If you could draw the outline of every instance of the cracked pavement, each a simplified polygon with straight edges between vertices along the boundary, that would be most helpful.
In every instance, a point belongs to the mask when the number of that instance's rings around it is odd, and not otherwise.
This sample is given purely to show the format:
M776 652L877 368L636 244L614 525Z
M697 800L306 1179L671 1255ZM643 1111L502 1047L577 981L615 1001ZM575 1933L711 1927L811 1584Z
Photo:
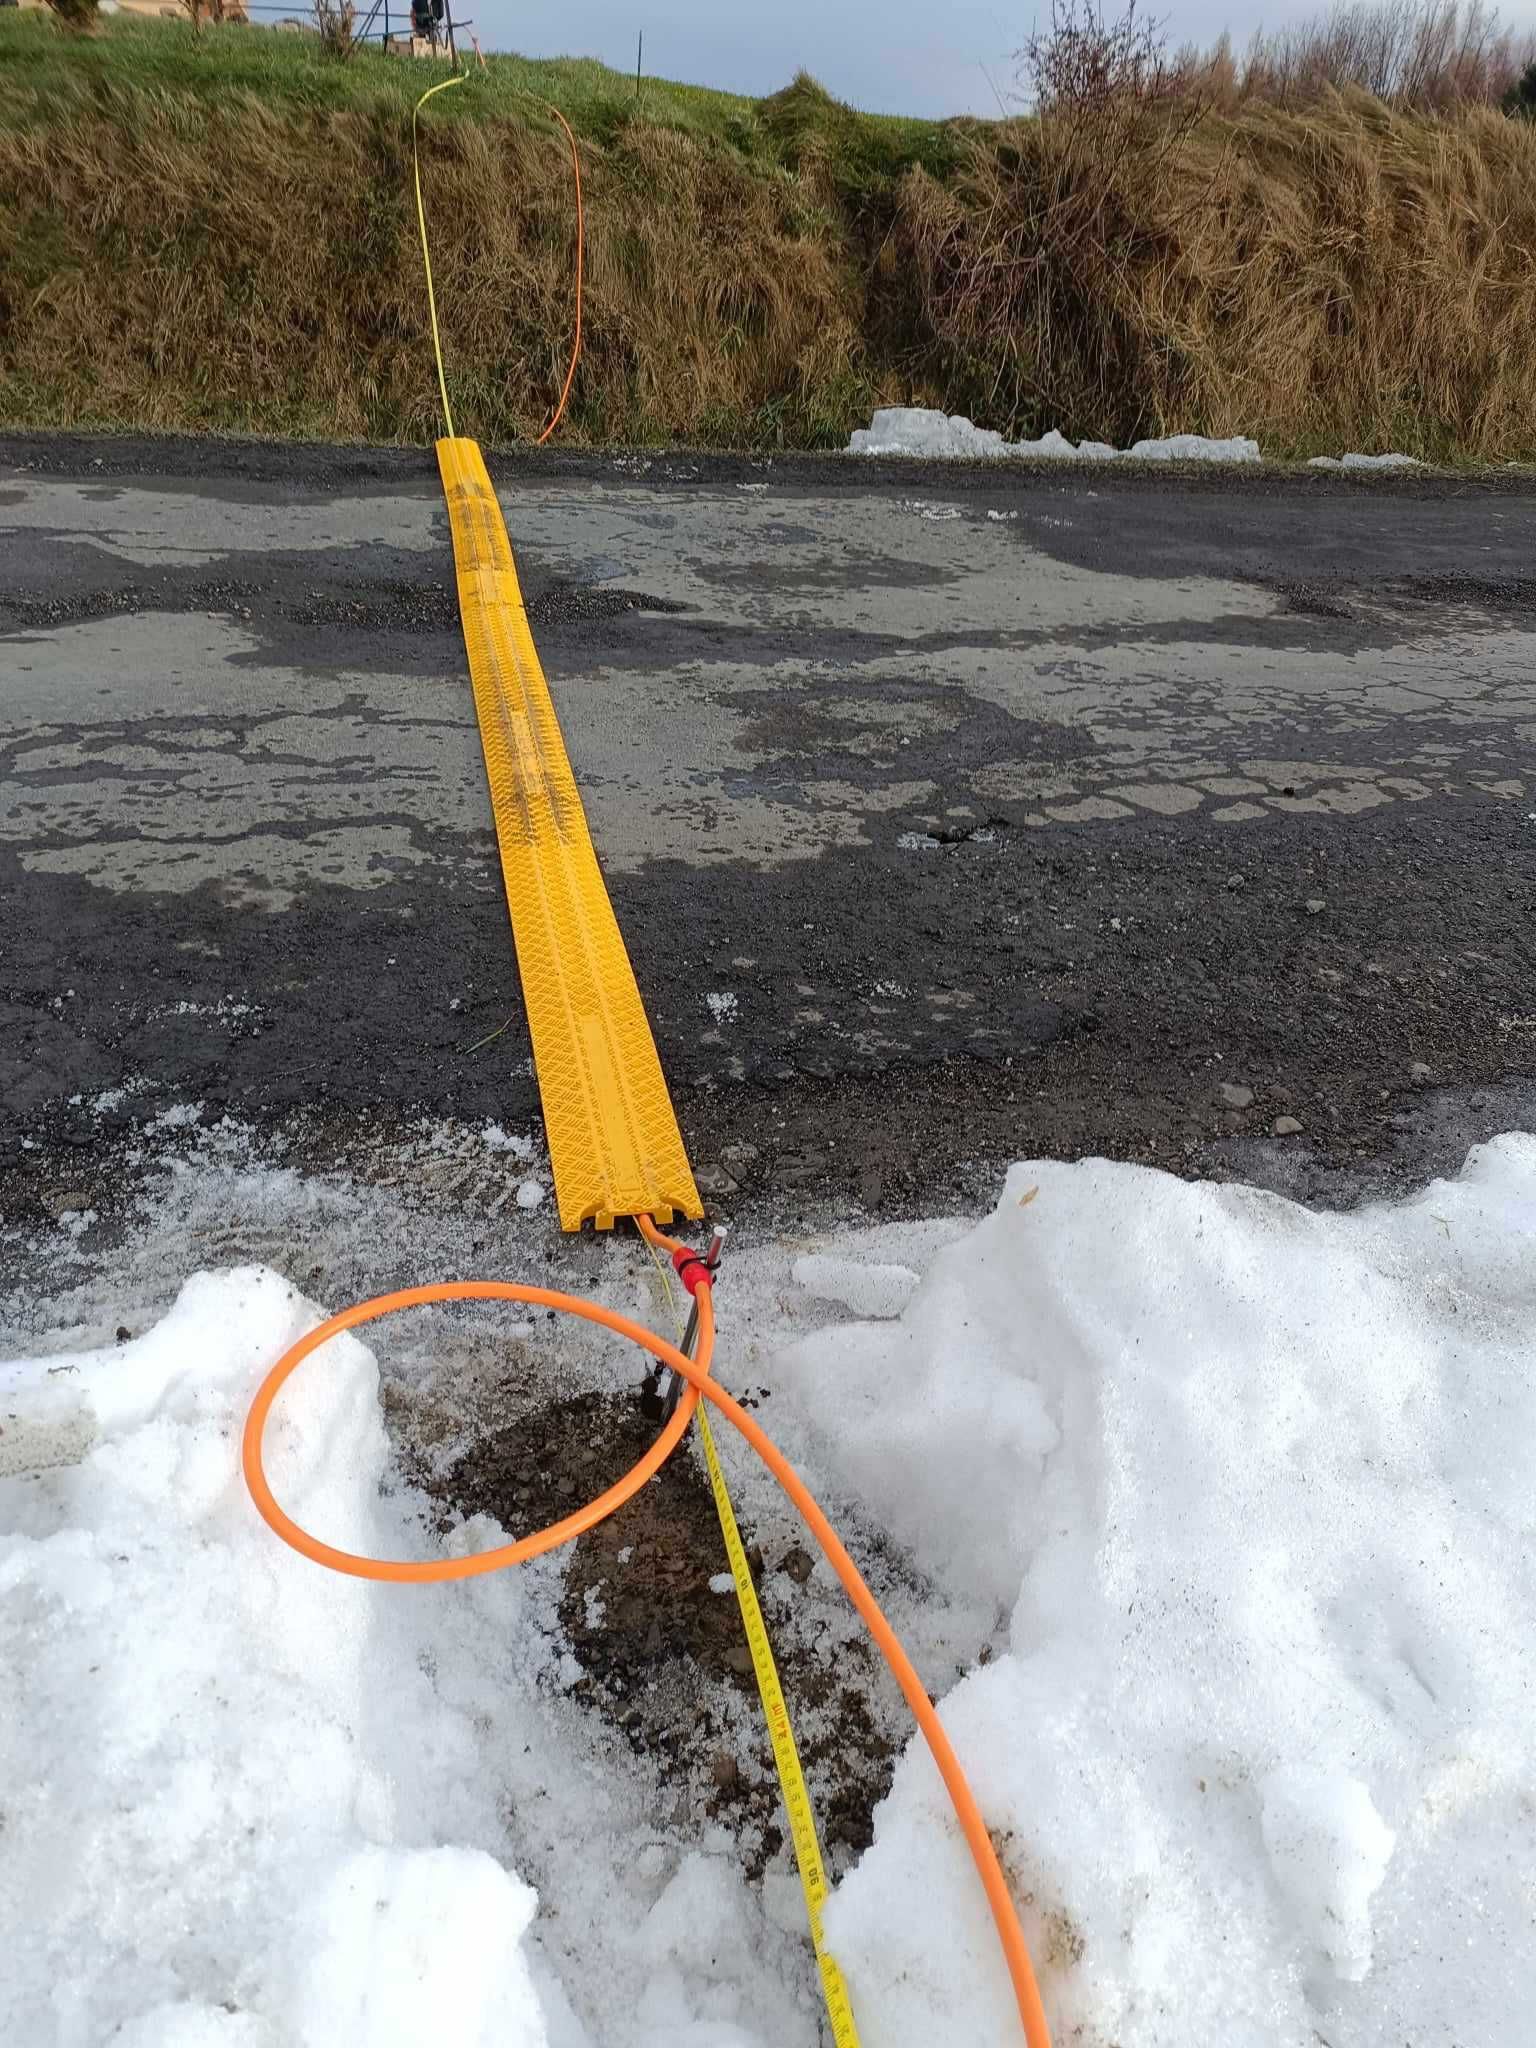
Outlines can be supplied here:
M1457 1163L1464 1142L1530 1113L1536 1045L1536 495L1491 481L1074 472L831 461L492 457L545 665L691 1149L722 1197L928 1210L974 1199L1007 1158L1101 1151L1341 1200ZM193 1100L258 1121L317 1106L335 1121L441 1114L531 1128L536 1104L452 585L446 524L430 453L17 437L0 442L0 856L8 914L0 961L0 1185L16 1204L95 1098L128 1089L134 1115Z

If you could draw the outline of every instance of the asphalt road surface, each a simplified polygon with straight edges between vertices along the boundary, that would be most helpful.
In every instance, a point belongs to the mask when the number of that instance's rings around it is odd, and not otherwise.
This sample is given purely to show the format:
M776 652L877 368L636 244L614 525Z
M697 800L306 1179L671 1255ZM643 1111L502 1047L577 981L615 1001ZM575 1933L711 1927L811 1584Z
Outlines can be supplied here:
M695 1160L717 1196L933 1211L978 1193L1002 1159L1103 1152L1340 1199L1458 1163L1466 1141L1531 1117L1536 1036L1536 486L1486 481L977 469L800 461L501 457L491 461L590 820ZM112 1125L189 1101L251 1121L448 1116L532 1128L537 1105L454 597L446 522L431 454L13 437L0 446L0 1203L23 1212L57 1160Z

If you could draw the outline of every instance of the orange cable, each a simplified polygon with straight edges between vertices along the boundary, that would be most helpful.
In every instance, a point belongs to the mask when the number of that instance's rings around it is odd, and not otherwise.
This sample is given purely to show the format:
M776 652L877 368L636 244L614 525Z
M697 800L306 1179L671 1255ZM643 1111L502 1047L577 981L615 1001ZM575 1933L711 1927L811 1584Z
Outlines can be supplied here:
M563 113L551 103L545 102L565 132L570 145L575 187L576 217L575 322L572 350L564 386L554 413L534 445L541 446L548 441L563 416L572 387L581 352L584 285L584 207L577 140Z
M683 1251L688 1248L680 1241L664 1234L656 1225L652 1217L642 1214L632 1218L642 1238L655 1250L664 1250L670 1254Z
M792 1466L748 1413L710 1378L715 1335L712 1289L707 1280L698 1284L698 1357L600 1304L552 1290L510 1282L466 1281L431 1284L381 1295L332 1316L289 1348L265 1376L248 1413L242 1444L242 1468L257 1511L279 1537L310 1560L349 1576L389 1582L440 1582L480 1575L544 1554L590 1529L629 1500L660 1468L684 1434L703 1395L749 1443L805 1520L893 1673L939 1770L983 1886L1007 1964L1028 2048L1051 2048L1049 2031L1020 1920L979 1806L921 1679L848 1552ZM264 1432L277 1394L296 1369L333 1336L396 1311L439 1302L470 1299L505 1300L573 1315L631 1341L689 1383L674 1415L649 1450L620 1480L581 1509L529 1537L469 1556L420 1561L376 1559L341 1550L314 1537L284 1512L271 1491L262 1462ZM673 1251L684 1249L644 1217L635 1219L652 1247Z

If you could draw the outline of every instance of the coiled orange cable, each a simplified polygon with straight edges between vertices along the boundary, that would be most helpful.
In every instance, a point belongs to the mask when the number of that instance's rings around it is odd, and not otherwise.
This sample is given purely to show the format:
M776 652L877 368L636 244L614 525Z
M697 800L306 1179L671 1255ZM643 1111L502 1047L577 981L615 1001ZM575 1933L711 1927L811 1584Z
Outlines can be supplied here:
M697 1284L698 1341L696 1358L633 1321L597 1303L552 1290L510 1282L468 1281L439 1283L388 1293L354 1305L322 1323L290 1347L264 1378L248 1414L242 1442L242 1466L254 1504L270 1528L296 1551L331 1570L370 1580L415 1583L449 1581L487 1573L543 1555L589 1530L628 1501L660 1468L686 1432L701 1395L747 1440L805 1521L892 1671L935 1760L983 1886L1007 1964L1028 2048L1051 2048L1049 2031L1020 1920L979 1806L921 1679L848 1552L804 1483L754 1418L710 1378L715 1336L712 1288L706 1278ZM298 1367L337 1334L404 1309L455 1300L503 1300L568 1314L624 1337L688 1383L676 1410L647 1453L615 1484L574 1513L525 1538L468 1556L423 1560L375 1559L339 1549L311 1535L280 1508L262 1466L264 1433L277 1395ZM685 1249L642 1217L638 1227L653 1246L671 1253Z

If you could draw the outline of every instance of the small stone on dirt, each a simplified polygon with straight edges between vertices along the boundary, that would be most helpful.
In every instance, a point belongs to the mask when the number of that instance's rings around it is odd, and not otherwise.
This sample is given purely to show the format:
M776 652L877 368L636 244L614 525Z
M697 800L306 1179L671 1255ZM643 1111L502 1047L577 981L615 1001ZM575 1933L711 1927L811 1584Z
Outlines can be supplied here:
M1219 1086L1219 1092L1225 1104L1232 1109L1240 1110L1250 1107L1254 1100L1254 1091L1249 1085L1227 1082L1221 1082Z
M1308 915L1314 916L1322 914L1327 908L1326 899L1313 898L1306 901L1305 908Z
M1272 1127L1273 1134L1278 1138L1302 1134L1304 1128L1301 1122L1292 1116L1282 1116L1276 1119Z
M741 1675L749 1675L753 1669L751 1650L743 1644L730 1648L725 1654L725 1662L731 1670Z
M797 1545L787 1553L783 1561L782 1568L789 1577L797 1584L803 1584L807 1582L814 1568L814 1561L807 1551Z
M739 1184L723 1165L707 1164L695 1169L695 1181L700 1194L722 1196L739 1191Z
M1415 1086L1423 1086L1429 1083L1434 1077L1432 1068L1426 1063L1422 1061L1414 1061L1410 1067L1410 1078Z
M739 1774L739 1769L736 1759L727 1752L718 1752L711 1761L710 1770L714 1782L721 1790L728 1790L736 1784Z
M69 1190L44 1199L42 1206L56 1219L71 1213L84 1213L90 1206L90 1197L84 1190Z

